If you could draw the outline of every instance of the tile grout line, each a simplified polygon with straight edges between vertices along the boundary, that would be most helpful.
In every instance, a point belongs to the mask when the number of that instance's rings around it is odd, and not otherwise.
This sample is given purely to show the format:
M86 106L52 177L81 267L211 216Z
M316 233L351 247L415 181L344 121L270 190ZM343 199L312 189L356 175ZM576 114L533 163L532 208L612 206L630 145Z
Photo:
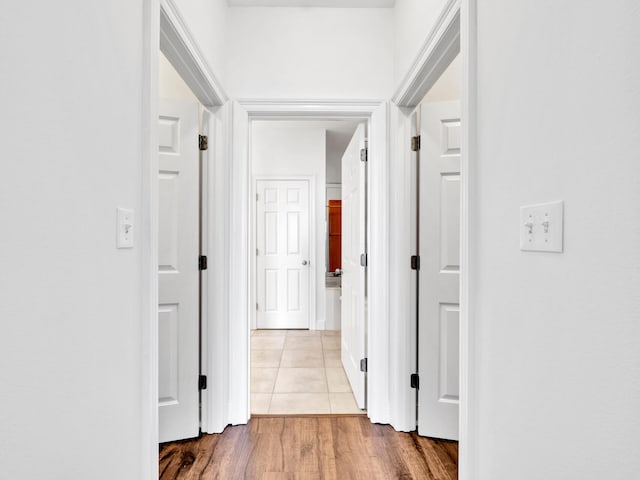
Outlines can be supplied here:
M276 393L275 388L282 369L285 368L282 363L286 346L287 339L295 337L306 338L319 338L320 342L320 350L322 357L321 361L322 371L326 389L325 392L280 392L286 395L305 394L320 398L319 394L324 393L329 412L333 415L334 409L331 403L331 398L332 392L330 391L328 379L328 367L326 359L326 355L330 352L337 351L341 349L329 348L325 345L330 344L333 348L333 339L334 335L326 336L327 338L331 337L332 341L324 341L325 335L298 335L290 336L290 332L288 329L284 336L284 340L279 351L279 358L276 370L276 374L271 392L264 392L270 395L267 406L267 412L272 413L273 402L273 398ZM312 366L289 367L294 368L308 369L313 368ZM353 391L350 389L351 396L353 397ZM335 369L340 369L340 367L331 367ZM252 333L255 338L259 336Z

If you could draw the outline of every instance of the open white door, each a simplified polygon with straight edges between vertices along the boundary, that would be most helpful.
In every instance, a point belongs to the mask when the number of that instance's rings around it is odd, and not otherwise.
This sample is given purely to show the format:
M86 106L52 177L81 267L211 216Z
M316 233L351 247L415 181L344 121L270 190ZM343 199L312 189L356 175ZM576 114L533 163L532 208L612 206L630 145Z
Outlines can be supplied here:
M419 335L419 369L420 383L418 397L418 431L420 435L454 440L458 439L459 393L459 319L460 240L460 102L425 103L421 107L420 190L420 224Z
M199 435L199 393L198 386L199 364L199 179L198 120L198 104L189 102L161 100L159 119L159 258L158 265L159 287L159 312L158 317L159 347L159 441L164 442L193 437Z
M308 180L258 180L256 184L257 190L257 233L256 237L257 253L257 311L256 324L258 329L309 329L310 287L310 259L309 186Z
M342 158L342 294L341 309L342 339L341 352L343 366L352 388L358 407L362 409L366 408L365 373L361 371L360 361L366 357L366 302L365 281L366 267L361 264L361 256L366 254L366 162L361 161L361 151L366 149L365 124L359 124Z

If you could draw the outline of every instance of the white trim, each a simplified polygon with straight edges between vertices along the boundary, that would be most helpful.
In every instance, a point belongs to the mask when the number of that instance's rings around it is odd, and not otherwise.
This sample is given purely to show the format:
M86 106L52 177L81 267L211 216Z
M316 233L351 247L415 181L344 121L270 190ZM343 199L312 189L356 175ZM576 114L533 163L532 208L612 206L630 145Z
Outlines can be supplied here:
M200 230L200 255L206 255L208 261L212 259L210 253L214 252L210 247L209 230L211 226L210 220L211 216L209 210L212 203L208 197L214 193L213 186L214 178L210 171L214 163L213 145L210 143L207 150L199 152L201 166L199 178L200 184L200 210L199 214ZM210 303L209 290L210 274L215 276L215 271L207 269L200 272L200 369L200 374L209 376L209 365L210 365L208 344L209 334L209 315ZM208 136L209 142L214 142L213 113L205 107L199 105L200 119L199 134ZM205 389L200 392L200 427L203 432L208 432L210 404L209 394L213 389Z
M475 231L473 207L470 201L476 173L472 162L476 151L476 105L477 97L476 84L476 18L477 0L450 0L444 8L439 19L414 63L392 100L400 107L415 107L421 100L458 52L460 52L463 69L461 104L462 136L461 141L461 251L460 321L460 395L459 456L458 471L460 480L472 480L478 465L476 437L477 433L478 411L474 385L476 367L475 330L472 317L473 297L472 273L470 269L475 255L472 239ZM409 132L410 118L410 108L400 108L395 111L398 115L398 135ZM408 158L407 138L396 138L400 143L395 150L403 158Z
M249 391L248 384L249 362L249 291L250 265L249 261L250 183L249 155L248 151L249 139L249 112L236 101L232 101L231 113L232 136L231 145L230 217L231 219L229 232L231 240L229 247L229 259L230 263L228 291L229 301L228 357L225 364L228 374L228 415L227 422L234 425L247 423L249 416Z
M415 308L416 296L411 294L416 289L415 272L410 269L410 256L416 254L415 229L415 190L412 186L415 181L414 155L410 148L410 139L414 134L411 123L412 109L401 109L394 105L391 109L393 132L391 139L394 156L394 165L389 174L391 196L390 203L391 218L390 265L391 286L389 296L391 316L394 320L389 333L390 353L392 425L399 431L414 431L416 427L416 390L410 387L409 376L417 371L416 356L416 312Z
M477 42L477 0L462 0L460 28L461 33L462 87L461 116L461 270L460 297L460 404L459 457L458 468L460 480L472 480L478 471L478 460L477 425L479 414L475 385L478 358L476 350L476 326L473 320L475 300L472 294L475 289L472 269L477 256L473 239L477 238L475 221L476 217L472 200L477 178L475 159L477 150L477 92L476 88Z
M158 300L158 278L157 269L158 247L158 185L157 181L158 163L158 134L157 130L158 106L158 74L159 52L157 46L160 28L159 24L160 12L159 0L143 0L143 44L142 67L143 72L141 90L142 105L141 172L142 182L141 187L140 244L141 270L140 288L141 306L140 316L141 330L140 356L141 362L141 436L142 468L140 474L142 479L153 480L158 478L158 329L157 322Z
M207 222L209 226L206 246L208 254L208 278L206 295L207 305L207 325L202 337L203 347L203 371L208 377L208 387L202 403L203 415L202 431L208 433L221 433L228 423L228 407L227 403L228 381L228 370L226 364L229 353L229 295L228 291L229 269L229 235L221 233L230 231L229 211L230 175L229 149L231 133L231 104L227 102L225 106L210 110L208 130L209 147L207 181L209 186L207 204Z
M390 286L389 273L389 241L389 124L388 105L384 102L372 110L369 124L368 143L369 154L368 161L368 257L367 280L368 289L367 302L368 315L367 336L367 353L368 363L367 386L367 411L371 422L387 424L391 422L390 389L390 367L389 334L390 330L389 297Z
M239 104L250 113L252 118L264 120L269 118L308 119L320 120L342 118L369 118L375 109L381 106L383 102L379 100L358 100L354 101L334 100L251 100L238 100Z
M403 107L415 107L438 79L460 50L460 0L448 0L433 28L427 37L413 64L393 96L392 101L397 105Z
M311 263L309 282L309 330L317 330L317 303L318 289L316 269L322 263L316 247L317 235L316 223L317 219L316 211L317 207L316 196L317 175L252 175L252 186L251 199L256 198L258 181L267 180L303 180L308 182L309 226L309 255ZM251 288L250 297L250 305L254 305L257 301L257 264L255 255L250 255L251 271L250 284ZM256 248L256 226L257 222L256 201L251 201L251 220L250 235L251 241L250 252L254 252ZM250 309L252 329L256 327L256 309ZM323 264L322 269L323 275L325 270Z
M368 350L370 370L368 376L368 414L372 421L380 423L389 423L389 344L388 340L389 324L388 295L389 290L388 223L388 123L387 104L381 101L301 100L251 100L233 103L232 178L231 214L232 222L230 261L234 267L230 273L230 317L229 344L232 348L228 360L229 376L229 424L247 423L249 416L249 338L250 318L248 310L250 301L248 258L250 254L247 227L251 218L248 203L250 196L249 182L250 178L248 147L249 143L249 120L259 118L316 119L359 118L370 121L370 144L369 179L372 190L377 193L369 197L369 235L370 266L368 270L369 286L369 303Z
M160 13L160 49L193 92L202 105L211 107L224 104L228 98L221 85L209 66L178 10L173 0L161 0Z

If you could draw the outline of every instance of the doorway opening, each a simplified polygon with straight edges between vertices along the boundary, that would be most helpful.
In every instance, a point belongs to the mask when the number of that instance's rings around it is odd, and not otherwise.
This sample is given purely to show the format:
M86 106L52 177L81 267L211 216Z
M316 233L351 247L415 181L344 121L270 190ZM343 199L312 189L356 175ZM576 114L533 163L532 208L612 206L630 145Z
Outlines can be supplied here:
M460 234L461 190L460 186L461 126L461 75L459 58L455 57L422 99L411 115L413 134L412 149L414 153L412 192L413 199L414 260L411 267L415 270L416 327L416 356L417 430L420 435L457 441L459 437L460 363Z
M366 297L355 297L362 304L353 306L354 311L361 311L361 318L352 319L348 310L346 324L352 327L355 319L358 329L350 337L341 335L342 295L341 243L336 245L335 234L342 230L342 221L336 219L328 205L342 202L341 189L345 153L357 151L359 169L360 146L365 138L352 140L359 125L359 136L364 138L366 120L360 119L255 120L251 122L250 145L253 208L250 250L255 252L251 267L252 298L256 307L251 313L250 351L251 363L250 408L252 414L288 414L361 413L365 402L356 403L351 382L363 382L364 371L348 377L343 366L353 364L352 351L359 348L363 357L366 340ZM358 265L358 272L365 278L366 266ZM333 252L334 268L330 269L329 257ZM348 242L350 234L340 239ZM336 248L339 257L335 266Z
M202 286L206 273L203 268L206 223L203 213L203 197L206 193L206 146L202 136L204 111L203 107L168 59L160 51L158 75L158 161L157 184L159 201L158 206L158 393L159 443L197 437L201 431L202 391L202 329L203 323Z

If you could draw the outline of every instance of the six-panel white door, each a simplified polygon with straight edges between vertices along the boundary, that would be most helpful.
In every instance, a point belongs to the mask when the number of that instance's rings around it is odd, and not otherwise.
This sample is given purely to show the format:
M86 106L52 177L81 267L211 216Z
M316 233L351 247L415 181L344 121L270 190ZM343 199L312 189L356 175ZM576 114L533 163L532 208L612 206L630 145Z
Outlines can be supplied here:
M365 374L360 368L360 360L366 357L366 324L365 269L361 264L361 254L366 253L366 219L365 215L366 203L365 197L366 187L365 162L361 162L361 150L366 147L365 124L359 124L342 158L342 271L341 330L341 349L342 363L359 408L366 409Z
M256 237L257 255L257 307L256 326L260 329L309 329L310 266L309 182L305 180L258 180L256 184L257 192L257 233Z
M159 205L159 249L158 270L159 292L158 330L159 340L159 441L163 442L194 437L199 434L199 395L198 386L199 364L199 188L198 105L191 102L160 100L159 131L159 162L158 183Z
M420 387L418 391L418 434L426 436L458 440L459 392L459 307L460 251L460 102L442 102L438 103L426 103L421 106L420 195L420 214L419 218L421 263L419 274L419 361Z

